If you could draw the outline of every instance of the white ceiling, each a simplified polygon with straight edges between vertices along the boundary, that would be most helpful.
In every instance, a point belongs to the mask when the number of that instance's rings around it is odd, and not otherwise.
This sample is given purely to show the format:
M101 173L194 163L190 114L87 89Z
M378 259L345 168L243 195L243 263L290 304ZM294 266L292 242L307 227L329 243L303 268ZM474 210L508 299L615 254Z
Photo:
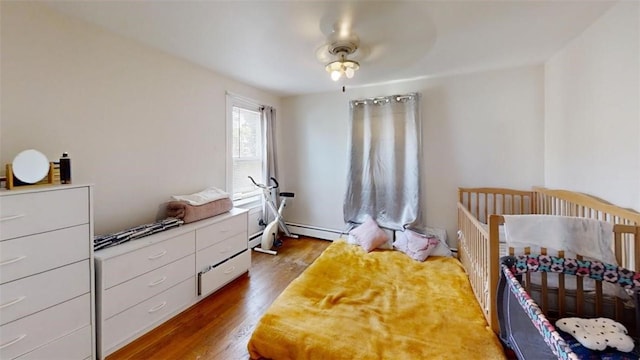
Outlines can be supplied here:
M336 90L342 86L363 86L401 80L538 63L547 59L585 29L614 4L610 1L527 1L523 0L493 1L361 1L354 2L322 1L92 1L51 1L46 3L49 7L66 14L79 17L115 32L188 60L245 83L282 95L292 95ZM323 68L328 56L322 54L322 47L336 25L349 28L359 36L362 47L355 55L362 66L353 79L334 83Z

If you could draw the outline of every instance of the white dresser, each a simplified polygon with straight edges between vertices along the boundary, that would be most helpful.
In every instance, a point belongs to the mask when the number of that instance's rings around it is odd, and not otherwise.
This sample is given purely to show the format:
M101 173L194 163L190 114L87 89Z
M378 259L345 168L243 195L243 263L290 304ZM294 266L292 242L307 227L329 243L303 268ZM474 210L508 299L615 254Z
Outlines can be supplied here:
M103 358L149 331L246 272L250 266L250 253L248 249L247 210L233 208L230 212L211 218L192 223L95 252L98 356Z
M0 359L95 359L94 303L93 282L94 275L92 241L93 234L92 187L88 185L39 186L23 190L0 191Z

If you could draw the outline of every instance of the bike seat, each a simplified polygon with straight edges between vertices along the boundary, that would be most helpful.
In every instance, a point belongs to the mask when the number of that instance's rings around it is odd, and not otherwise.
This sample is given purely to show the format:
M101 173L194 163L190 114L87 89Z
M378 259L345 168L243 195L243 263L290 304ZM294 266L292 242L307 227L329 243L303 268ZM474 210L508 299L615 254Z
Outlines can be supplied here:
M292 192L281 192L278 194L282 197L285 197L292 198L296 195Z

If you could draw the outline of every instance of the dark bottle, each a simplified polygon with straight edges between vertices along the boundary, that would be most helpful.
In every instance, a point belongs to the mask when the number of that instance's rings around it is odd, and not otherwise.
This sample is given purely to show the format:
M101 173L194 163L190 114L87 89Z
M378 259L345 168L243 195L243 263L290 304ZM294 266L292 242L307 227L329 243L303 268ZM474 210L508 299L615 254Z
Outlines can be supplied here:
M60 178L61 184L70 184L71 182L71 168L70 159L67 152L63 152L62 156L60 159Z

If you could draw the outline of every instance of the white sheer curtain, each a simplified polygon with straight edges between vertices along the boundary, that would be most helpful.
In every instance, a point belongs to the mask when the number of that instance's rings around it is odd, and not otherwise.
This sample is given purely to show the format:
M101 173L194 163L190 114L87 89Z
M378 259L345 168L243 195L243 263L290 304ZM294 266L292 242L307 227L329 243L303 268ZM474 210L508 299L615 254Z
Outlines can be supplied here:
M270 178L273 177L277 179L276 142L276 130L275 126L276 116L276 110L270 106L262 106L260 109L262 122L263 152L263 184L270 184ZM263 199L262 209L263 213L263 220L266 224L270 222L275 218L268 209L266 204ZM278 205L278 191L273 191L272 196Z
M410 227L420 227L420 175L421 125L419 109L419 93L406 94L377 98L350 101L350 138L349 145L350 167L348 174L348 185L343 208L345 224L363 223L365 215L371 215L382 227L398 230Z

